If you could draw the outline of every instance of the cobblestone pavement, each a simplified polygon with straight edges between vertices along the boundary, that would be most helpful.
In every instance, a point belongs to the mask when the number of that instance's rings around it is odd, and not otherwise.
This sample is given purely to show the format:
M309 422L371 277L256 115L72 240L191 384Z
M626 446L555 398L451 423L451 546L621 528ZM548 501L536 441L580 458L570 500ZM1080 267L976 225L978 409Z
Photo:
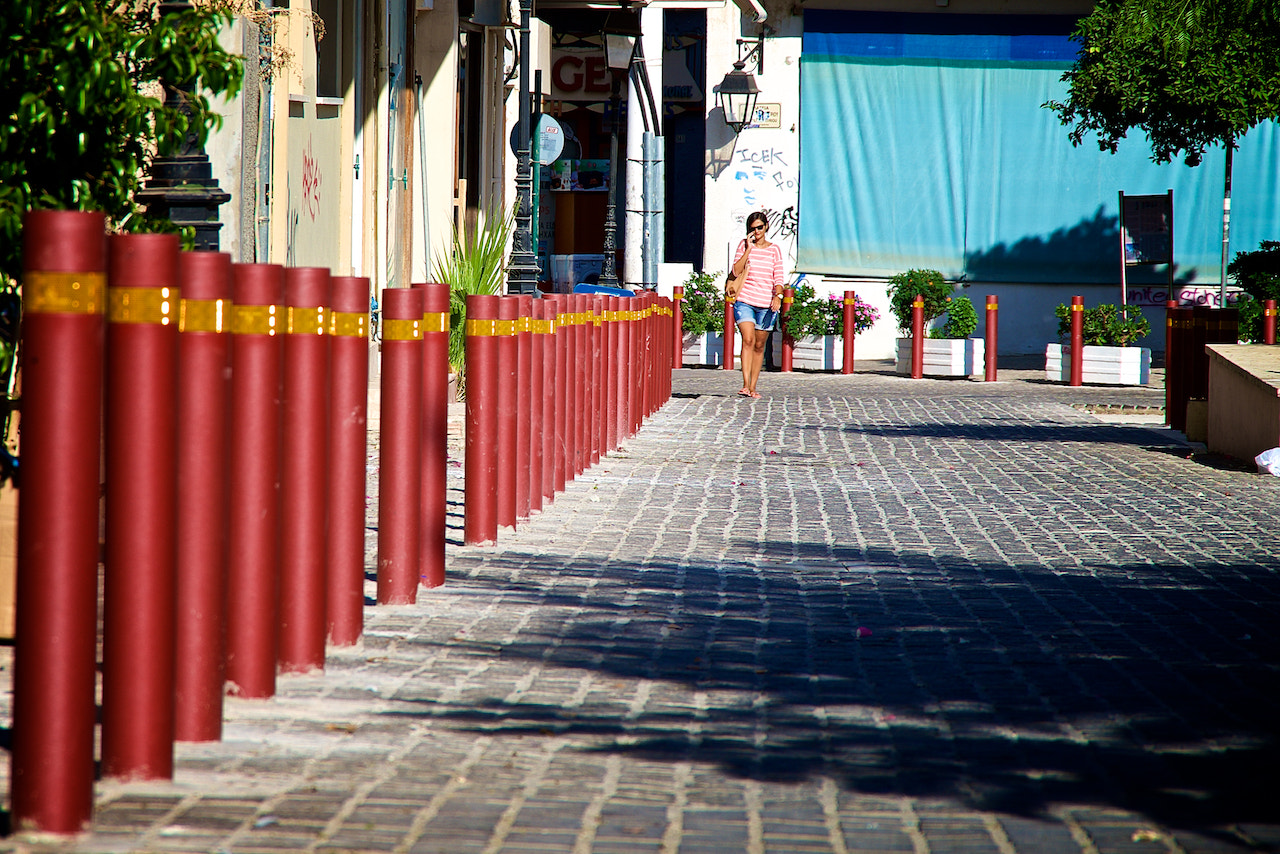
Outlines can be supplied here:
M1162 402L1158 389L1065 389L1016 372L1002 383L902 379L875 369L851 376L766 374L758 401L735 397L739 377L718 371L677 371L674 398L621 450L587 471L541 513L489 549L461 547L461 467L451 468L450 583L411 606L369 608L363 644L331 652L324 674L282 677L272 701L228 700L224 742L180 745L172 784L101 782L92 832L70 842L7 838L5 850L253 852L796 852L1235 852L1280 850L1278 667L1280 663L1280 558L1275 550L1280 481L1198 453L1170 431L1109 423L1081 407L1141 412Z

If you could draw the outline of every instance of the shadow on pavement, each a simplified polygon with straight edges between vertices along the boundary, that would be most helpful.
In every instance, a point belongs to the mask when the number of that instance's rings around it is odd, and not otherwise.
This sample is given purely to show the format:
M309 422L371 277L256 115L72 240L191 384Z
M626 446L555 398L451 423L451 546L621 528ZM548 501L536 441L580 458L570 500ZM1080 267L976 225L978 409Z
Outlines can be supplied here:
M468 582L539 602L539 621L499 654L538 665L592 671L600 688L575 707L498 700L439 707L430 697L397 697L465 731L530 736L578 736L584 749L672 762L709 763L742 778L785 782L830 775L848 792L944 799L975 809L1038 817L1061 803L1133 810L1168 826L1214 835L1239 846L1225 828L1277 820L1272 778L1280 760L1276 706L1280 644L1274 615L1280 602L1280 578L1273 567L1246 562L1197 566L1118 564L1071 570L944 559L916 552L903 561L887 550L837 550L789 543L769 544L758 560L729 564L563 564L528 555L496 556L495 575L507 558L527 572L564 575L553 588L477 578ZM631 710L628 685L608 679L651 680L655 696L638 714Z

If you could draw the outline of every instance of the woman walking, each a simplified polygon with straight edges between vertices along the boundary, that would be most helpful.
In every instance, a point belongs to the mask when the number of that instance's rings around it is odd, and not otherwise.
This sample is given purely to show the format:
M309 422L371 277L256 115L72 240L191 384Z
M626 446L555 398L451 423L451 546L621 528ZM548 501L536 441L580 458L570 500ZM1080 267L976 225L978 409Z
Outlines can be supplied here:
M766 342L777 322L783 291L783 266L780 248L767 239L768 222L765 213L756 211L747 217L747 237L739 243L732 267L733 279L745 276L737 290L726 290L726 299L733 301L734 320L742 340L740 359L744 383L738 394L750 398L759 398L756 388Z

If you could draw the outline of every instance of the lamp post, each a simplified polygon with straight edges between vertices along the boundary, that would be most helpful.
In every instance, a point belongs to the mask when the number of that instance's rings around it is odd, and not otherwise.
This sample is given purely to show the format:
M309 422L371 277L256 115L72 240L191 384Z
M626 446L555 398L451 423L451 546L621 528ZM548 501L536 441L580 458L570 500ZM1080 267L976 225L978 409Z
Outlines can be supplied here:
M153 159L149 178L143 188L135 193L135 199L153 214L168 219L178 226L188 226L194 228L194 249L215 251L220 248L218 207L232 199L230 194L220 189L217 179L213 177L211 163L194 131L189 131L177 151L167 152ZM185 82L165 81L165 108L178 109L189 115L191 111L184 90ZM160 15L181 14L193 8L186 0L159 3Z
M519 110L516 178L517 206L511 260L508 270L508 293L537 296L537 280L539 269L533 249L532 220L532 169L530 145L531 134L530 83L530 22L532 11L532 0L520 0Z
M606 29L602 37L611 78L610 110L611 114L610 145L610 160L607 211L604 227L603 264L599 284L606 287L619 287L616 272L616 244L617 218L616 214L618 139L621 82L630 65L637 36L629 32L610 32L606 20Z
M749 123L753 114L759 91L752 74L745 71L745 62L740 59L733 64L733 70L728 72L718 88L717 99L724 115L726 123L733 129L735 135L741 132L743 126Z

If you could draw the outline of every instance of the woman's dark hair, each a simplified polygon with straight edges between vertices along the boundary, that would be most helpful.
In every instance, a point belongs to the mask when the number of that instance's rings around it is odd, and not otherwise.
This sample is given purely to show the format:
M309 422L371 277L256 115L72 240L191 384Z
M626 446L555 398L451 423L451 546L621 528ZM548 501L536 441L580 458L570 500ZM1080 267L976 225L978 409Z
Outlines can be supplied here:
M768 226L768 219L766 214L761 211L754 211L748 215L745 221L745 227L748 234L750 233L752 222L758 220L766 226L766 233Z

